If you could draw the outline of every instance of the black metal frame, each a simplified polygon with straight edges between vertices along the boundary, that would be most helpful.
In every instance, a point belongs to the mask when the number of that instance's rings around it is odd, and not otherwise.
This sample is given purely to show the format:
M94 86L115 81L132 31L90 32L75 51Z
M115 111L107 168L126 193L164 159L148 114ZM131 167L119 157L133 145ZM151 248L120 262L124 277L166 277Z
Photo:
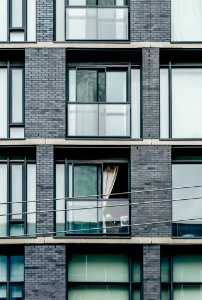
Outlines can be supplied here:
M177 63L173 63L170 60L168 64L161 64L160 69L160 70L165 69L169 70L168 71L168 114L169 123L168 126L168 134L169 132L168 138L162 138L160 137L161 140L201 140L202 138L194 138L190 137L184 138L173 138L172 135L172 113L173 115L172 106L172 69L182 69L197 68L201 68L202 70L202 63L182 63L184 62ZM161 119L160 121L160 127L161 125Z
M11 159L8 157L5 159L0 160L0 165L2 164L7 165L7 203L8 201L7 208L7 238L8 236L9 238L11 229L10 228L12 224L20 224L24 225L24 234L27 234L27 213L26 215L27 209L27 163L32 164L36 164L35 160L27 160L25 157L22 161L22 159ZM22 166L22 204L22 217L21 219L15 218L15 215L12 215L12 166L15 165Z
M6 286L7 294L7 300L11 300L11 295L12 297L11 290L13 286L21 286L22 288L23 295L22 298L23 300L25 299L24 282L25 281L21 282L20 281L16 282L10 281L10 258L13 256L21 256L25 257L23 255L19 255L15 254L17 255L9 254L10 255L2 254L0 252L0 256L6 256L7 258L7 281L2 281L0 282L0 286L2 285Z
M66 36L66 21L67 23L66 10L68 8L82 9L89 8L124 8L128 9L128 34L127 38L123 40L121 39L115 39L111 40L111 39L106 40L102 39L103 40L97 39L89 39L91 40L86 39L82 39L79 41L88 42L95 42L93 41L100 42L128 42L130 39L130 17L129 0L123 0L125 1L125 5L121 6L116 6L116 2L114 6L99 6L98 1L100 0L96 0L96 5L83 5L77 6L79 5L69 5L69 1L67 0L65 0L64 11L64 20L65 18L64 27L64 34L65 32L64 40L65 42L70 41L75 42L73 41L78 41L78 39L67 39ZM57 0L54 0L54 25L55 23L54 30L54 40L56 40L56 4ZM113 0L115 1L117 0Z
M28 40L27 39L27 0L22 0L22 27L13 27L12 24L12 1L14 0L8 0L8 10L9 14L8 23L8 41L10 41L10 34L13 32L19 32L24 33L24 41Z
M128 296L129 294L128 300L136 300L134 299L133 298L133 291L136 289L140 290L141 300L143 300L143 289L142 285L143 279L143 260L142 256L138 250L137 255L138 256L134 256L134 254L129 254L127 250L127 252L120 252L119 253L120 249L117 254L123 254L128 256L128 263L129 269L128 267L129 275L129 280L126 284L126 282L78 282L72 282L68 281L68 266L67 269L67 285L68 283L67 292L69 286L107 286L115 286L119 287L120 286L124 286L128 288ZM140 261L140 269L141 275L140 282L133 282L133 262L138 258L139 263ZM88 250L88 254L95 254L99 255L101 252L98 249L94 252ZM103 253L108 254L112 254L117 253L117 248L114 252L109 251L105 251L101 253L103 254ZM67 258L67 267L68 265L68 256ZM77 251L73 253L74 254L78 253L77 252ZM67 300L68 300L68 292L67 294ZM84 253L83 251L82 254Z
M173 282L173 254L171 255L162 255L168 259L169 267L169 281L167 282L162 282L161 280L161 293L162 293L162 289L164 288L168 289L169 293L169 300L173 300L173 291L175 286L195 286L202 286L202 284L199 280L199 282ZM189 252L189 254L194 255L194 253L193 252ZM181 252L181 254L184 254L184 252ZM162 294L161 295L161 300L162 298ZM161 259L162 261L162 257L161 255ZM179 252L178 250L177 253ZM185 252L186 254L186 251Z
M108 139L113 138L119 139L120 138L131 138L132 130L132 125L131 96L131 69L136 69L140 70L140 116L142 109L142 103L141 84L142 80L141 79L141 70L140 65L132 64L131 63L125 64L109 64L81 63L73 64L69 63L67 67L66 75L67 81L67 91L66 96L67 100L66 113L66 134L67 138L83 138L81 139L90 138L104 138ZM125 136L103 136L99 135L99 113L98 116L98 135L89 136L89 135L84 136L74 135L69 135L68 120L68 111L69 105L78 105L76 104L89 105L89 104L96 105L122 105L127 106L125 105L130 105L130 134ZM77 70L95 70L97 71L101 69L105 71L105 95L106 93L106 74L107 70L116 72L121 71L126 71L126 102L106 102L106 96L105 101L99 102L98 92L100 92L97 87L97 101L95 102L77 102L77 98L75 102L69 102L69 88L70 84L69 79L69 70L73 70L73 68L76 72L76 99L77 97ZM142 135L142 120L140 117L140 139ZM97 86L98 88L98 75L97 77Z
M65 164L65 200L64 198L65 204L65 212L64 210L65 218L65 232L61 234L65 236L105 236L103 237L110 236L117 236L121 237L130 236L131 234L131 229L129 225L127 233L106 233L102 232L96 233L87 233L86 231L77 233L68 229L67 224L67 203L69 195L68 176L68 168L71 164L73 169L74 165L78 166L83 165L87 166L88 165L94 165L101 166L101 178L103 174L103 164L110 164L112 165L123 164L127 165L128 169L128 190L130 190L130 179L129 160L125 159L121 159L111 160L113 159L105 160L85 160L87 161L81 160L83 161L75 160L68 160L66 157L65 161L63 160L55 160L55 179L56 177L56 165L59 164ZM131 197L130 193L129 193L126 198L128 202L129 210L129 224L131 224L131 208L130 210ZM92 201L96 201L98 202L103 198L101 197L96 197L98 198L93 198ZM55 232L56 230L56 223L57 225L56 212L55 214ZM102 193L102 185L100 188L100 193ZM72 187L72 197L74 192L73 189L73 185ZM56 201L54 206L56 210ZM74 181L72 177L72 185ZM55 192L56 190L56 183L55 185ZM116 201L121 199L113 199L116 200ZM101 181L101 186L102 184L102 179ZM98 193L99 191L99 186L98 188ZM57 233L56 231L56 235L57 237Z
M10 138L10 129L13 128L24 128L25 126L25 116L24 118L25 112L25 69L24 64L20 63L12 63L9 61L0 64L0 68L1 68L7 69L7 123L7 138ZM12 122L12 70L16 70L14 69L19 69L23 71L22 78L22 102L23 104L21 110L22 108L22 116L23 118L22 123L16 123Z

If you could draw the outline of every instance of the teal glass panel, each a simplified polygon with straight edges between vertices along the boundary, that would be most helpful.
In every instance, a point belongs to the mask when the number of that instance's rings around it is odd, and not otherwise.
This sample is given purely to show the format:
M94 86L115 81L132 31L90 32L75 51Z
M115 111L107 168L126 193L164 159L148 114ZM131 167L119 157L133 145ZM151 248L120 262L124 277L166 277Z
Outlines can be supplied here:
M10 281L13 282L20 282L24 281L24 257L22 256L11 256L10 259Z

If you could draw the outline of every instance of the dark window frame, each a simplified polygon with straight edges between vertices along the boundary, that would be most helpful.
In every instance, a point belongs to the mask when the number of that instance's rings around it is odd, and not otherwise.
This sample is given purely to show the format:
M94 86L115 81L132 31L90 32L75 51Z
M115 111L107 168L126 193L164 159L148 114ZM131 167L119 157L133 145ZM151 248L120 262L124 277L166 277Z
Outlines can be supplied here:
M71 249L69 253L68 251L67 262L67 291L69 286L99 286L103 287L107 285L115 286L119 287L120 286L124 286L128 288L128 296L129 294L128 300L136 300L134 299L133 298L133 292L135 288L139 290L140 292L140 299L143 300L143 259L140 248L137 251L137 255L135 256L129 249L129 252L120 252L120 248L118 252L117 253L117 249L112 252L112 249L108 249L105 251L101 253L100 250L93 251L93 249L89 251L89 249L83 250L82 254L88 254L86 255L92 254L96 255L103 254L103 253L108 255L116 253L122 255L127 255L128 259L129 282L92 282L88 281L80 282L68 281L68 259L70 255L79 254L79 250L75 249L75 250L72 254ZM140 264L140 282L134 282L133 279L133 265L137 260ZM67 294L67 300L68 300L68 292Z
M7 135L6 139L11 139L10 134L11 128L21 128L25 129L25 67L24 63L16 63L12 62L8 61L0 63L0 68L5 69L7 69L7 118ZM22 122L17 123L12 121L12 70L22 70L22 118Z
M5 287L6 285L7 295L7 299L10 300L12 299L12 295L11 290L13 286L18 286L22 287L22 295L23 293L22 300L26 299L25 298L24 284L25 280L25 268L24 269L24 280L22 281L10 281L10 276L11 270L10 265L11 267L11 257L16 256L20 256L24 258L23 262L24 262L23 266L25 267L25 261L24 255L19 253L18 254L14 254L14 253L8 255L3 253L0 253L0 256L6 256L7 258L7 281L0 281L0 286L4 285Z
M124 0L125 4L121 6L116 5L116 3L117 0L113 0L116 2L114 2L115 4L109 6L99 5L99 0L96 0L96 5L69 5L69 0L65 0L65 8L64 6L65 13L64 11L65 17L65 22L64 26L65 26L64 30L65 34L64 40L67 42L68 41L73 41L92 42L94 41L99 42L108 42L106 43L113 42L119 42L123 41L124 42L128 42L130 39L130 1L128 0ZM108 9L112 8L116 9L127 9L128 11L128 28L127 37L124 39L97 39L99 38L91 39L67 39L67 35L66 28L67 20L66 11L68 8L79 9L94 9L100 9L104 8ZM56 30L54 30L54 35L56 38ZM56 1L58 0L55 0L54 8L55 7L56 9Z
M24 41L27 41L27 0L22 0L22 27L13 27L12 24L12 12L13 14L12 1L14 0L8 0L8 10L9 14L8 21L8 41L11 41L10 38L11 33L15 32L19 32L24 33Z
M67 222L67 202L70 197L69 194L68 178L69 174L68 173L68 169L71 164L72 168L72 176L73 174L73 166L85 166L96 165L101 167L101 183L100 192L102 191L103 175L103 169L104 171L103 165L105 164L114 165L118 165L122 164L127 165L127 173L128 177L127 181L128 185L128 191L130 190L130 165L128 159L103 159L81 160L83 161L77 160L72 160L65 158L65 160L55 160L55 175L56 173L56 165L62 164L65 165L65 221L65 231L62 235L67 237L72 236L77 236L75 237L84 236L97 236L101 237L112 236L116 236L123 237L131 235L131 207L130 209L131 202L131 198L130 191L127 195L127 197L123 198L109 198L110 201L115 201L120 200L125 201L128 205L129 211L128 215L129 219L129 225L126 232L120 233L122 232L114 233L105 233L101 231L96 233L78 232L79 233L73 232L71 234L71 230L68 229ZM56 223L57 225L56 213L55 214L55 235L57 238L57 234ZM103 199L102 195L101 193L101 197L93 198L92 201L98 201ZM73 186L74 182L72 177L72 195L73 193ZM95 228L101 230L103 229L98 227ZM56 183L55 185L55 192L56 190ZM56 201L55 203L55 210L56 208ZM56 192L55 195L56 197Z
M24 235L27 235L27 213L26 215L27 209L27 164L36 164L36 161L33 159L26 159L26 157L23 159L17 159L8 157L6 158L0 159L0 164L7 165L7 235L4 237L8 237L10 236L11 226L13 224L20 224L24 225ZM22 166L22 217L21 219L15 218L15 215L12 215L12 166L15 165Z
M132 134L132 111L131 107L132 103L131 90L132 85L131 78L131 71L134 69L140 71L140 88L141 86L141 67L139 64L129 63L127 64L116 63L112 64L80 63L70 63L67 65L66 76L67 80L66 99L67 99L66 103L66 137L69 138L83 138L81 139L94 138L92 139L98 138L111 139L109 138L118 139L122 138L125 139L131 138ZM104 136L99 134L100 129L99 126L99 113L98 116L98 135L69 135L68 120L69 105L78 105L76 104L89 105L118 105L123 106L129 105L130 109L129 110L130 116L129 135L120 136L116 135L108 135ZM126 101L124 102L118 101L120 102L107 102L105 97L105 101L87 102L81 102L73 101L69 101L69 88L70 84L69 71L74 69L76 72L76 99L77 97L77 70L97 70L97 72L100 70L105 70L105 95L106 97L106 85L107 83L106 78L106 74L108 70L114 72L118 71L123 72L121 71L126 71ZM138 139L142 137L142 121L141 116L142 109L141 105L142 101L141 87L140 89L140 136ZM99 100L99 92L97 88L97 100Z

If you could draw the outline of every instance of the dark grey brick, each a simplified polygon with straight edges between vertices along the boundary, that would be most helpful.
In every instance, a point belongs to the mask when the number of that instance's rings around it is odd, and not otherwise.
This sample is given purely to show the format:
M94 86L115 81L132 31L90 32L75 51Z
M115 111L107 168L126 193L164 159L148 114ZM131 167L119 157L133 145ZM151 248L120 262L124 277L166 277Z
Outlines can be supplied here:
M131 210L132 224L139 224L132 227L132 236L162 237L171 236L171 217L172 205L171 179L171 146L133 146L131 149L131 182L132 202L138 203L138 205L133 205ZM145 190L155 190L150 192L145 192ZM142 191L139 193L135 193L135 191ZM166 200L169 201L162 202Z
M25 246L25 300L66 300L66 247L63 245L37 245L33 246L31 245L29 246Z
M37 13L36 17L37 27L37 41L53 41L53 37L54 19L54 5L53 1L55 0L37 0Z
M25 138L65 138L66 106L66 84L65 49L26 49L25 54L25 122Z

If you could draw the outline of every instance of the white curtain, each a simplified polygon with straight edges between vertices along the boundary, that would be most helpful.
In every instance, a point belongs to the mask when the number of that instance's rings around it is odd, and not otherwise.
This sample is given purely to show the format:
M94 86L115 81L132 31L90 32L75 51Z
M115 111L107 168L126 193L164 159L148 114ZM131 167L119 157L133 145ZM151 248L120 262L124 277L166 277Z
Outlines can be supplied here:
M107 200L109 197L111 193L115 183L117 177L118 171L119 166L108 166L103 172L103 199L106 199L102 201L103 205L102 213L103 217L103 228L104 226L103 232L106 232L106 227L104 214L104 210L107 204Z
M202 41L202 0L172 0L171 19L171 37L172 41Z

